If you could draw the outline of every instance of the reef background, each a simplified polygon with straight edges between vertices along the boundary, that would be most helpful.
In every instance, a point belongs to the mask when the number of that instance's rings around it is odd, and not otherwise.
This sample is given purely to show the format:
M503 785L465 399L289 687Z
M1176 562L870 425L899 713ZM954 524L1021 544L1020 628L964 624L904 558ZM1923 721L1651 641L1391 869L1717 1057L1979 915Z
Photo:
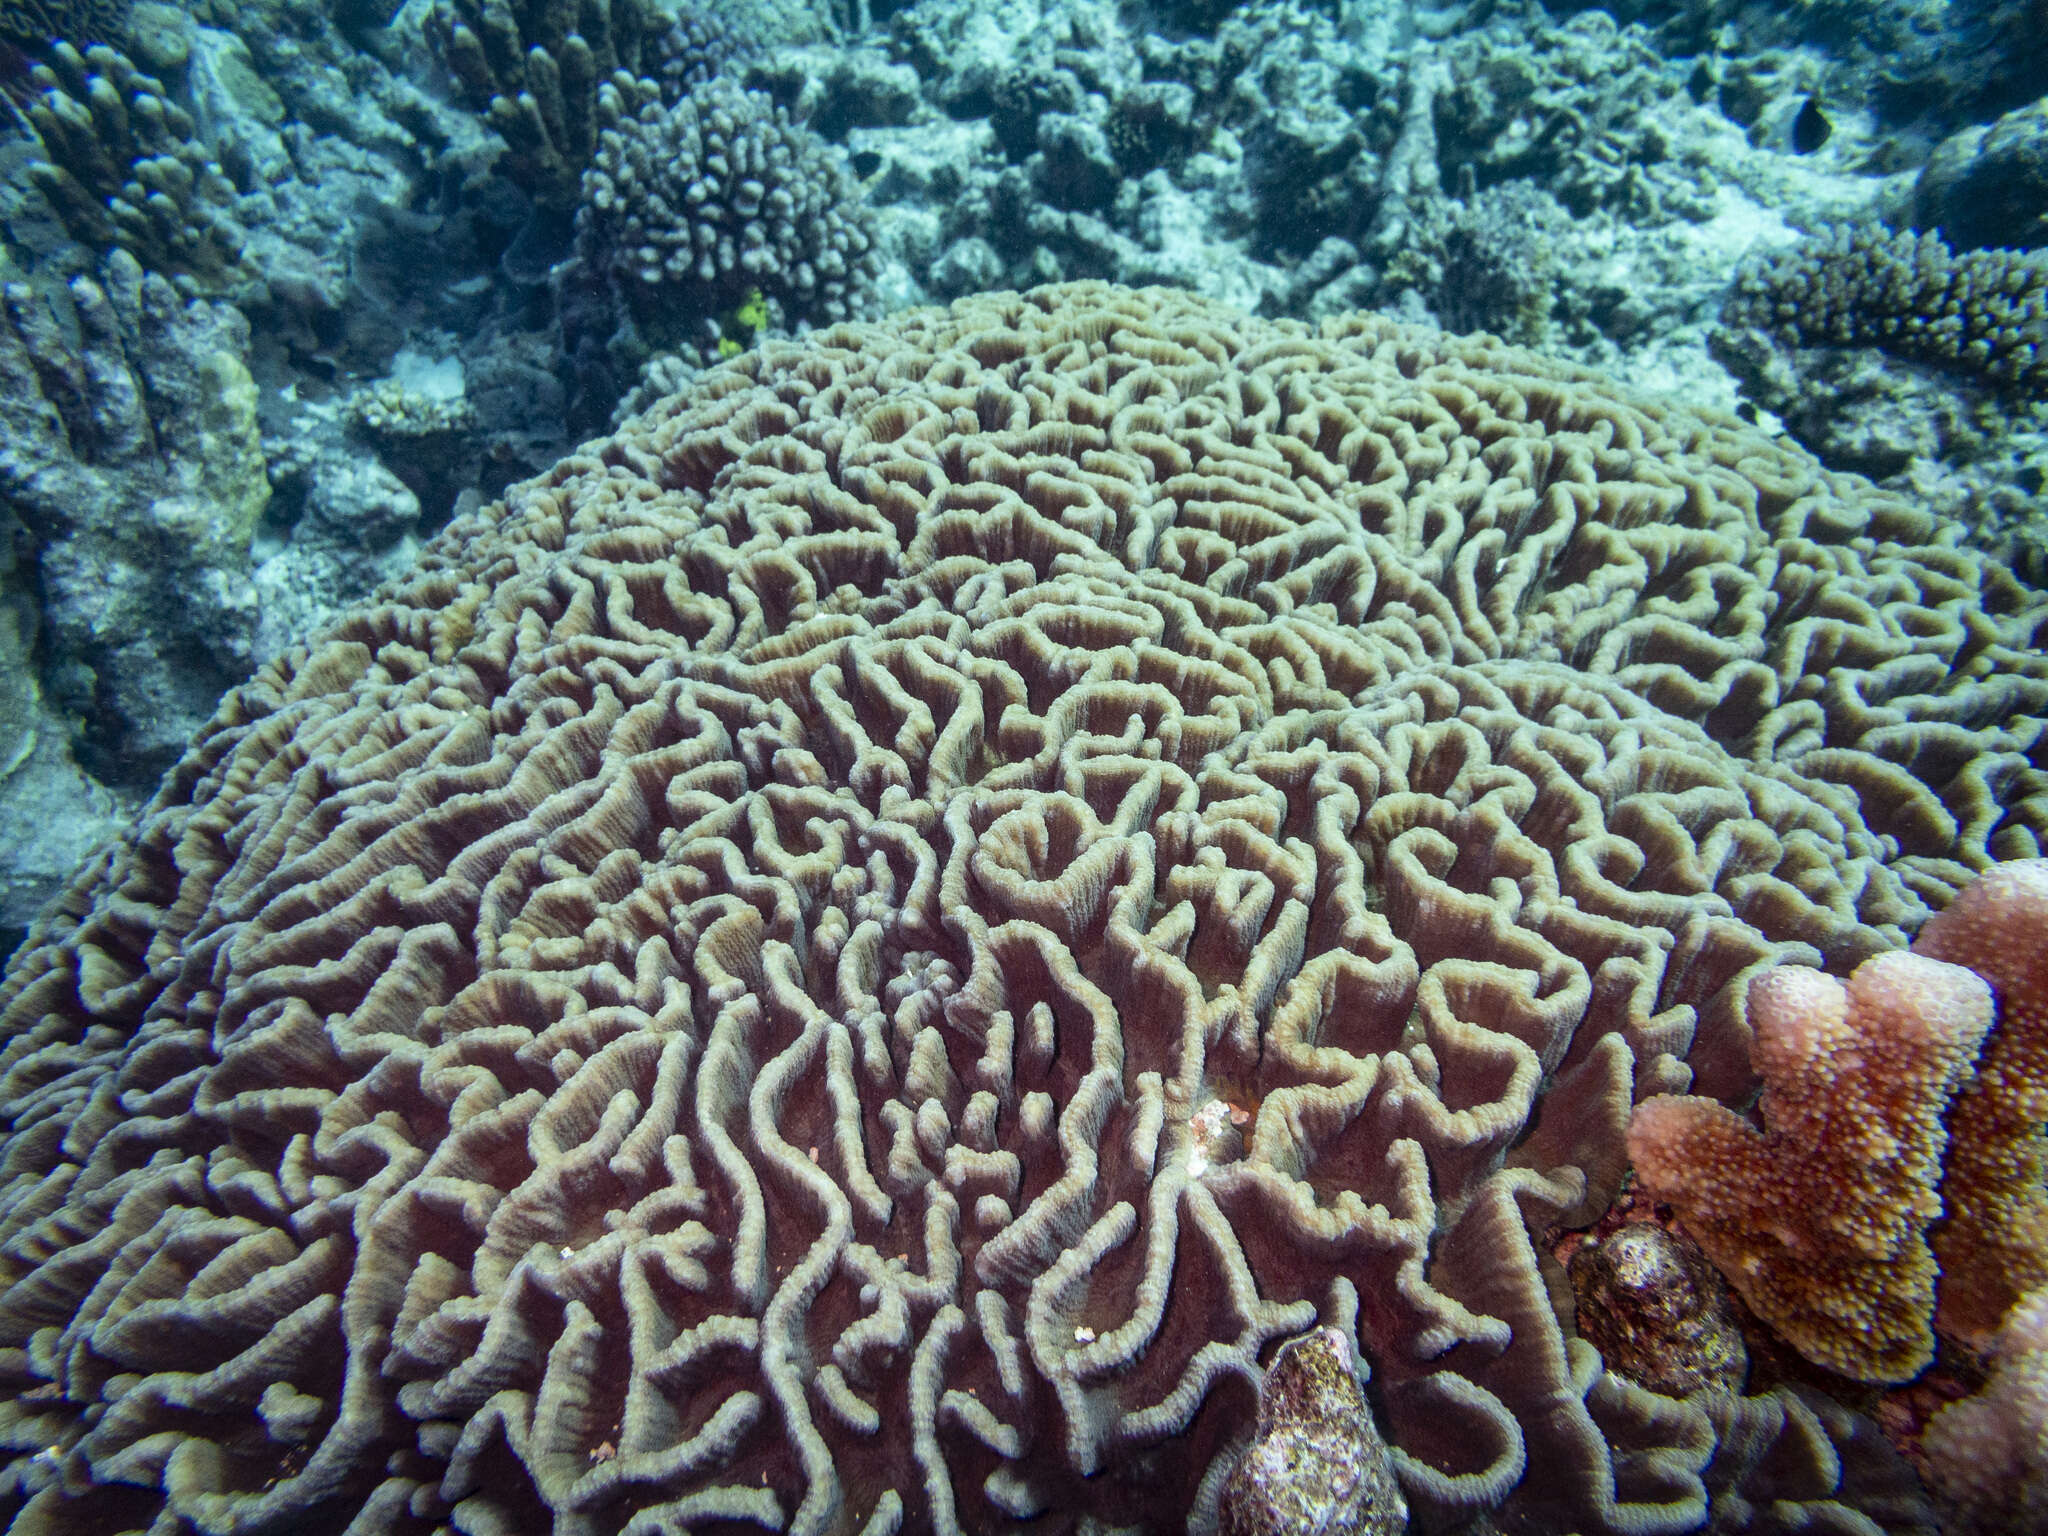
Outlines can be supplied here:
M87 851L130 818L222 692L410 563L422 539L712 359L776 330L1075 277L1181 286L1262 314L1313 319L1360 307L1538 346L1695 405L1770 412L1825 461L1908 491L2035 571L2043 500L2042 374L2020 363L1991 378L1964 354L1986 326L2040 345L2040 258L1994 257L1982 285L2021 302L1986 320L1947 271L1951 250L2036 247L2048 236L2048 111L2038 3L1400 5L1379 0L1251 5L946 0L808 8L767 0L678 8L669 0L359 0L127 5L49 2L0 6L12 123L0 141L0 277L8 284L0 587L0 949L7 950ZM727 140L752 156L768 210L687 199ZM704 216L770 225L760 245L704 264L644 260L704 248ZM1892 231L1937 232L1948 244L1916 255ZM1807 232L1823 241L1774 270Z

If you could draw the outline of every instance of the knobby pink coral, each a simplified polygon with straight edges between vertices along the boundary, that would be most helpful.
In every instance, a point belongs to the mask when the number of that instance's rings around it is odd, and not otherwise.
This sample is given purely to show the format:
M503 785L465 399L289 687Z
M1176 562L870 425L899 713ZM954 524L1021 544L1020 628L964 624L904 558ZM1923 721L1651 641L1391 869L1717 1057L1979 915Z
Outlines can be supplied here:
M1756 1313L1810 1359L1857 1380L1900 1382L1932 1360L1936 1265L1924 1233L1941 1208L1936 1192L1948 1139L1943 1120L1993 1017L1990 989L1969 970L1901 951L1865 961L1845 984L1818 971L1787 967L1760 976L1749 989L1754 1061L1764 1084L1761 1129L1714 1100L1696 1096L1656 1096L1637 1108L1628 1131L1628 1148L1644 1186L1676 1207L1685 1227Z
M1717 1103L1701 1097L1654 1098L1637 1109L1628 1139L1645 1186L1670 1203L1755 1311L1811 1359L1861 1380L1904 1381L1931 1359L1935 1330L1979 1349L1991 1346L2011 1308L2048 1278L2048 859L2027 859L1994 866L1927 923L1908 954L1882 956L1859 968L1846 991L1824 975L1795 968L1768 973L1752 985L1753 1058L1764 1083L1762 1132ZM1985 1006L1995 1002L1995 1025L1986 1033Z
M1973 1077L1951 1116L1951 1150L1942 1192L1947 1216L1932 1238L1943 1275L1938 1322L1942 1331L1981 1348L1999 1331L2009 1310L2027 1293L2048 1285L2048 859L2008 863L1989 871L1925 926L1914 945L1915 952L1968 967L1989 982L1997 997L1998 1020Z
M1948 1405L1933 1416L1921 1440L1933 1481L1972 1532L1990 1536L2022 1536L2048 1528L2048 1289L2025 1296L2008 1314L1991 1345L1993 1368L1985 1387L1974 1396Z

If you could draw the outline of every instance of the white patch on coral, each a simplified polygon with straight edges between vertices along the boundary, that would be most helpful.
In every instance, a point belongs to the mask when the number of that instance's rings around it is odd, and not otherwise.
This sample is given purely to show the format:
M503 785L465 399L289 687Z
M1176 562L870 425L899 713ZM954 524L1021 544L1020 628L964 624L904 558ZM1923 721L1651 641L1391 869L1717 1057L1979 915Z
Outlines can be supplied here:
M466 396L466 379L461 361L454 355L437 357L409 346L400 350L392 360L389 377L406 393L432 399L453 400Z

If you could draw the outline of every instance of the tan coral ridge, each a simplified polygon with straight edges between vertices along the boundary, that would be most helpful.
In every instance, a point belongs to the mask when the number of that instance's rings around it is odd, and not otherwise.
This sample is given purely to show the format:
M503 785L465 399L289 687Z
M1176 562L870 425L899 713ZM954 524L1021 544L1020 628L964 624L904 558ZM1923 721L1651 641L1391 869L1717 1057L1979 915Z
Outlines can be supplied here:
M1755 1064L1763 1081L1762 1130L1717 1102L1700 1096L1659 1096L1637 1107L1629 1132L1630 1152L1646 1189L1667 1202L1757 1314L1811 1360L1860 1381L1905 1382L1933 1361L1936 1331L1981 1351L2024 1295L2048 1282L2048 1023L2048 859L1997 865L1928 922L1910 951L1870 959L1844 984L1820 973L1788 967L1759 977L1750 988Z
M2043 602L1936 521L1730 419L1698 416L1514 349L1353 316L1311 332L1174 294L1076 284L763 344L441 537L418 576L229 698L127 845L83 878L9 973L0 1028L0 1503L39 1530L654 1531L741 1521L800 1532L1211 1528L1280 1342L1328 1326L1371 1368L1374 1408L1416 1523L1652 1534L1782 1521L1927 1530L1922 1506L1846 1411L1791 1394L1659 1396L1615 1375L1567 1323L1534 1238L1599 1217L1622 1181L1630 1104L1661 1089L1737 1093L1748 1078L1748 980L1784 960L1847 968L1901 940L1993 859L2039 851Z

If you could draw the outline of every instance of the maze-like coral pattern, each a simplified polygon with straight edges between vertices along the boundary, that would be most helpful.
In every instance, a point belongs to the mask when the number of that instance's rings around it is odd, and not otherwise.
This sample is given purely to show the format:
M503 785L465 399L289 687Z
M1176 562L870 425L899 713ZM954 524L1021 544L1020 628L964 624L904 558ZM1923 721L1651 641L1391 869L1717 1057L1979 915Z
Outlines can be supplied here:
M1631 1103L1652 1091L1747 1092L1747 980L1788 958L1844 969L1901 938L1987 861L2040 848L2043 602L1926 516L1732 422L1651 404L1526 353L1355 318L1313 334L1171 294L1079 285L839 328L738 359L443 537L414 581L229 698L127 846L82 881L7 983L0 1170L0 1499L34 1530L494 1532L1203 1530L1256 1419L1256 1387L1279 1342L1321 1322L1354 1340L1416 1519L1602 1533L1917 1524L1919 1506L1847 1414L1788 1395L1674 1400L1613 1376L1558 1311L1543 1235L1599 1216L1620 1184Z

